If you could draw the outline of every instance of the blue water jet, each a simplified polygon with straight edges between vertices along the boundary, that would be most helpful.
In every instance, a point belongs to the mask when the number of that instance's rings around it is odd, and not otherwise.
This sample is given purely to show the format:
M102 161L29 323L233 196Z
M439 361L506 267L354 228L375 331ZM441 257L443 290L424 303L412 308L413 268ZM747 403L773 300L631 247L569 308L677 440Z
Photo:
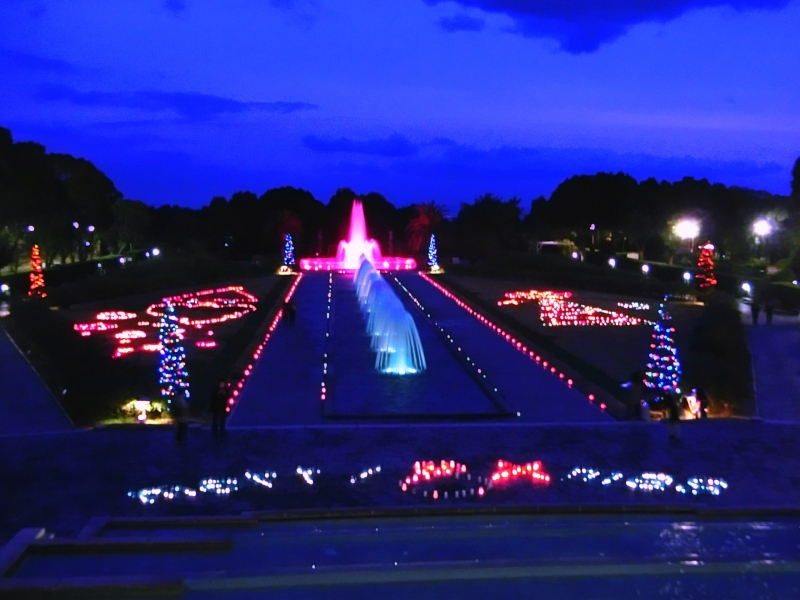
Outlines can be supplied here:
M371 347L376 353L375 369L383 373L401 375L417 373L427 369L424 353L414 319L407 311L389 284L363 255L355 277L355 285L359 304L367 319L367 332L371 337Z

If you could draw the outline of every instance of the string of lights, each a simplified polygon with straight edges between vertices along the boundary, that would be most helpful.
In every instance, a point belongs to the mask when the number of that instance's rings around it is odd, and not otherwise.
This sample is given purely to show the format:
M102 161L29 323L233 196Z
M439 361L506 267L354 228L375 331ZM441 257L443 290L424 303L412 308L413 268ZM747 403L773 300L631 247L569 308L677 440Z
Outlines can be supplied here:
M699 288L705 290L713 287L717 284L717 280L714 274L714 264L713 257L715 249L714 245L709 240L705 245L701 246L701 251L698 260L698 265L699 271L696 276Z
M435 234L431 234L427 255L427 263L430 268L430 272L435 273L440 273L442 270L438 262L438 251L436 241Z
M475 375L480 377L486 386L485 391L500 395L498 388L489 382L485 369L478 366L475 362L461 346L457 344L455 340L432 316L413 293L395 276L392 277L397 284L410 298L413 302L440 332L451 346L451 347L468 366L475 370ZM522 415L517 413L518 417Z
M361 472L358 476L352 475L350 478L350 483L354 484L365 481L380 473L381 471L381 467L382 466L378 465L373 468L369 468Z
M544 326L554 327L563 326L636 326L646 322L643 319L589 305L574 302L567 300L573 295L569 292L561 292L530 290L524 291L507 292L502 300L497 302L499 306L520 305L529 301L534 301L539 304L541 321Z
M285 242L283 252L283 265L287 267L295 267L295 261L294 246L293 239L291 234L287 233L285 236Z
M550 475L545 471L540 461L529 462L524 465L518 465L502 460L498 460L495 469L489 477L490 486L493 487L507 482L516 481L529 480L535 484L546 485L550 483L551 479Z
M671 318L665 307L666 301L666 296L661 303L658 312L659 318L654 324L648 359L646 366L644 383L648 388L659 390L665 393L680 393L679 382L681 374L681 367L676 346L673 338L674 328L669 325Z
M96 314L94 322L73 324L73 329L86 338L96 333L101 334L123 327L133 325L125 321L136 321L136 325L140 328L160 331L165 302L171 303L178 317L178 322L182 327L179 332L185 339L187 331L183 328L188 328L199 333L200 329L207 328L208 337L214 335L213 327L242 317L256 309L257 297L244 290L243 286L229 286L203 290L165 298L162 302L148 306L144 313L154 320L141 319L137 313L125 311L103 311ZM131 355L134 351L155 352L162 350L161 345L146 341L149 333L143 329L128 329L113 336L120 346L111 354L115 359ZM215 349L218 345L215 340L206 338L194 341L195 348L206 350ZM137 347L128 346L123 350L122 345L129 345L132 340L140 340L145 343ZM191 317L192 311L199 311L204 316L195 318ZM218 313L213 316L208 316L209 312Z
M189 387L186 365L186 357L178 324L178 318L175 314L174 308L170 302L166 300L160 327L159 340L161 346L158 372L161 396L170 404L175 396L185 391L188 397ZM118 353L124 349L117 349Z
M480 498L491 492L493 494L509 488L512 483L527 481L537 487L550 485L553 480L540 460L518 465L504 460L498 460L487 477L473 475L465 464L452 460L416 461L409 474L398 482L400 492L434 500ZM620 471L606 471L585 467L575 467L562 478L560 482L607 487L634 492L667 492L671 490L678 494L695 496L708 495L717 497L730 488L727 480L715 477L689 477L685 483L676 483L674 477L664 472L645 472L626 479ZM274 489L279 475L276 471L258 471L247 469L243 477L203 478L195 488L178 485L166 485L147 487L127 493L128 497L136 498L143 504L151 505L156 502L198 498L201 494L212 497L227 497L241 489L243 484L259 489ZM364 469L357 475L349 475L349 485L368 482L386 470L379 466ZM317 476L322 474L320 469L298 466L293 474L301 479L306 486L313 487Z
M466 465L452 460L441 460L438 464L433 461L416 461L413 466L411 474L398 482L401 491L416 494L421 490L422 497L435 500L453 498L464 498L477 495L481 498L485 493L484 482L480 476L477 479L477 489Z
M40 250L38 245L33 245L31 252L30 267L30 287L28 293L29 297L45 298L47 294L45 290L45 283Z

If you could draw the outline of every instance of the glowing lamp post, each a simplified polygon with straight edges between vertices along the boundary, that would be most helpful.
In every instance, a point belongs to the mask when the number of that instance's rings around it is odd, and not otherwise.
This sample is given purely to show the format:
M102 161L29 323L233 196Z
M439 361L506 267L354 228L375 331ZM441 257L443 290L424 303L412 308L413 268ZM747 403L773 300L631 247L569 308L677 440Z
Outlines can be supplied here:
M700 225L696 220L685 219L678 222L674 227L674 232L681 240L691 240L690 250L693 251L695 238L700 234Z
M769 249L767 245L768 241L768 236L773 232L773 225L766 219L758 219L753 225L753 230L755 237L755 242L757 246L764 242L767 264L769 264Z

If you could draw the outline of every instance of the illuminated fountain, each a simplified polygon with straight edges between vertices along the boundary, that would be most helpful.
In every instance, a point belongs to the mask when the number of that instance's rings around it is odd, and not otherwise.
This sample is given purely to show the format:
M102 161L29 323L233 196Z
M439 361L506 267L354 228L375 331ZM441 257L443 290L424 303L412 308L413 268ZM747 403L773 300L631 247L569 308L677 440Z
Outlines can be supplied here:
M358 270L362 256L378 268L390 270L411 270L416 268L416 262L413 258L393 257L385 257L381 255L380 247L376 240L367 237L366 223L362 203L354 199L351 214L348 239L339 241L336 257L324 257L304 258L300 260L300 268L307 271L332 270L340 270L354 271Z
M376 353L375 369L383 373L401 375L417 373L426 369L426 361L417 329L414 321L388 283L363 254L360 258L361 263L355 276L356 291L361 308L367 317L367 332L371 337L371 347Z

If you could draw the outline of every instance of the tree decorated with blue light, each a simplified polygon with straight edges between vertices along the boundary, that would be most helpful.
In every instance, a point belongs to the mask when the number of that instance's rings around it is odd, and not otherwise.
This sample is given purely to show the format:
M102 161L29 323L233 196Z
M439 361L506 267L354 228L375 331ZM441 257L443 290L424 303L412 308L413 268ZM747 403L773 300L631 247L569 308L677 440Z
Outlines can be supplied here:
M173 398L185 390L188 398L189 385L186 364L186 357L179 326L179 322L173 305L169 302L165 302L164 311L160 321L159 339L160 343L159 380L161 387L161 395L170 406Z
M438 259L438 252L436 242L435 234L431 234L427 257L427 262L431 270L439 270Z
M285 241L283 253L283 265L289 267L294 267L295 265L294 247L292 235L287 233L285 236Z
M671 318L665 307L667 297L660 304L658 312L658 319L654 324L644 382L647 387L665 393L680 393L679 383L681 372L680 363L673 336L675 330L670 324Z

